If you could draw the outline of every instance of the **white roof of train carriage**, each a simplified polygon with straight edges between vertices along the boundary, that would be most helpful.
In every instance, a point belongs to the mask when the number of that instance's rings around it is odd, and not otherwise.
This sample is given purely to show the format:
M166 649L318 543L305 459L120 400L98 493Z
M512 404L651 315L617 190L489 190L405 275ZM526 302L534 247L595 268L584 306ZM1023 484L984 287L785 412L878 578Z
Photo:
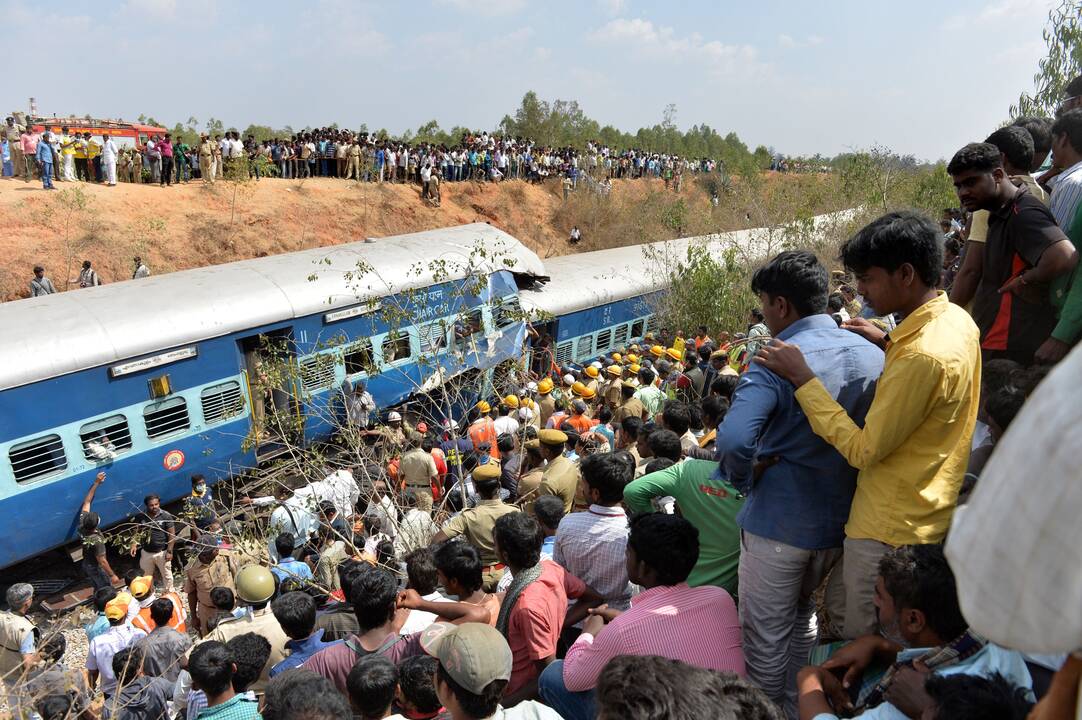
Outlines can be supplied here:
M0 304L0 389L5 389L173 347L346 306L393 292L421 288L437 282L502 269L541 278L547 274L539 257L507 233L484 223L478 223L320 248L159 275L137 280ZM372 270L363 276L357 271L360 262Z
M523 311L532 316L543 314L557 317L668 288L672 263L686 260L689 247L702 246L719 258L725 251L734 246L741 249L743 257L753 259L763 256L772 244L767 229L757 228L596 251L548 258L544 262L550 280L539 288L523 290L520 295ZM822 230L830 222L844 222L853 215L851 210L813 217L816 229Z

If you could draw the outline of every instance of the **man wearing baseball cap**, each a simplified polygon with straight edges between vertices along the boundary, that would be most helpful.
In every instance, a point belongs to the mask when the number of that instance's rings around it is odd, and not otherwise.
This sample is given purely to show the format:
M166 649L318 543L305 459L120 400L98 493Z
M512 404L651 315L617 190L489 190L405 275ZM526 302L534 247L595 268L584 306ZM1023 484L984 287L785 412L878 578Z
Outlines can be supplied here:
M146 632L135 627L126 621L128 615L131 598L126 594L119 594L105 605L105 614L110 626L108 630L90 641L85 666L88 672L89 688L94 689L100 676L102 693L108 698L115 692L117 683L115 674L112 667L112 657L122 650L133 645L146 636Z
M423 650L438 661L435 677L435 688L438 699L454 720L559 720L561 716L546 706L530 699L507 709L500 707L499 701L511 676L512 666L512 654L507 642L499 632L490 626L478 623L455 624L435 623L423 632L420 641Z

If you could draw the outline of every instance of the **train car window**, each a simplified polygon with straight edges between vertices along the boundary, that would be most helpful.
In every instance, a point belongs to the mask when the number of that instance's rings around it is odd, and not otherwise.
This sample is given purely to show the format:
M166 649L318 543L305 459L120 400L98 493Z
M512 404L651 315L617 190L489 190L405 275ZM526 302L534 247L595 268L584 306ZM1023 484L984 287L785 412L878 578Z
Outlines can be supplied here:
M570 340L557 345L555 359L558 365L563 366L572 361L572 352L573 344Z
M406 359L411 356L410 338L407 332L399 330L389 333L385 338L382 345L383 358L384 362L388 364Z
M64 471L67 467L67 461L60 436L56 434L52 434L15 445L9 450L9 459L16 482L26 482L38 479Z
M483 332L483 314L481 308L477 308L463 314L463 315L456 319L454 327L456 343L457 347L464 348L469 338L475 334Z
M132 447L132 441L127 419L124 415L119 414L87 423L81 427L79 432L85 459L96 462L112 460L115 456Z
M614 329L613 336L613 347L619 348L624 346L628 340L628 324L621 324Z
M645 324L645 320L637 320L632 323L630 336L631 338L640 339L644 334Z
M647 321L646 325L646 329L648 332L656 334L659 328L659 321L656 314L650 316Z
M201 393L201 402L204 424L213 424L241 414L244 409L244 403L239 382L231 381L206 388Z
M496 304L494 308L494 315L495 325L501 329L508 327L522 321L523 315L519 303L518 298L514 296L511 296L500 299Z
M575 360L582 359L591 355L593 350L593 336L585 336L578 339L575 354Z
M446 324L442 320L423 325L418 327L418 332L420 344L420 352L425 353L436 353L441 351L447 347L447 335Z
M173 397L161 402L150 404L144 410L144 419L148 437L153 438L162 437L188 429L190 425L188 411L185 399L181 397Z
M313 391L329 387L334 382L334 353L321 353L308 356L300 361L300 374L305 391Z
M612 335L612 329L606 329L599 332L596 337L596 346L595 353L601 353L606 351L611 347Z
M346 346L343 356L345 365L345 371L347 376L370 372L374 364L372 348L371 342L367 339L363 339Z

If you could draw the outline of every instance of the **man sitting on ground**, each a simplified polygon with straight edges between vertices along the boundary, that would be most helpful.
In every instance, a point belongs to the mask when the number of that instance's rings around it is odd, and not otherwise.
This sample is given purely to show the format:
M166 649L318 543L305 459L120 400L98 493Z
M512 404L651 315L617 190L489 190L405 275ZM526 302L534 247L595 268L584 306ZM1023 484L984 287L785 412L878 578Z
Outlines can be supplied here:
M494 628L474 623L456 626L441 623L432 626L422 636L423 651L439 660L435 675L435 690L439 700L449 713L452 720L484 720L490 718L505 720L560 720L560 716L553 710L535 701L526 701L506 709L499 707L512 674L513 654L506 640Z
M541 697L567 720L590 720L596 716L595 688L600 674L609 661L620 655L660 655L701 667L743 675L745 670L739 622L734 601L725 590L713 586L689 587L686 582L699 557L698 530L680 516L651 513L633 517L628 540L626 564L631 581L646 588L633 601L630 609L622 613L604 606L591 611L582 633L568 651L566 658L547 666L540 680Z
M919 717L925 708L908 706L902 711L890 701L895 683L904 683L917 665L937 675L967 674L988 677L997 672L1019 687L1032 688L1031 676L1020 653L1001 648L970 631L959 606L954 576L939 545L909 545L890 550L880 561L874 594L880 628L879 634L863 636L842 648L820 667L808 666L798 674L799 709L802 720L828 720L853 709L847 691L859 684L866 669L876 661L890 665L890 669L870 692L856 700L864 711L861 717L869 719Z

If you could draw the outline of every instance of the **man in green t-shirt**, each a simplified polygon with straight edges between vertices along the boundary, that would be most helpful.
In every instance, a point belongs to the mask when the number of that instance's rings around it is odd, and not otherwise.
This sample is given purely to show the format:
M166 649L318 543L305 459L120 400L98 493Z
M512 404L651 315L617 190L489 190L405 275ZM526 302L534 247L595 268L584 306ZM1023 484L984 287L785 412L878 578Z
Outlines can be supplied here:
M699 558L687 581L690 586L715 585L724 588L736 599L740 548L740 530L735 518L745 500L725 479L712 477L719 466L714 461L687 459L664 470L648 474L631 482L624 488L624 503L631 512L648 512L653 509L651 501L656 498L670 496L674 498L681 514L700 531L700 549Z

